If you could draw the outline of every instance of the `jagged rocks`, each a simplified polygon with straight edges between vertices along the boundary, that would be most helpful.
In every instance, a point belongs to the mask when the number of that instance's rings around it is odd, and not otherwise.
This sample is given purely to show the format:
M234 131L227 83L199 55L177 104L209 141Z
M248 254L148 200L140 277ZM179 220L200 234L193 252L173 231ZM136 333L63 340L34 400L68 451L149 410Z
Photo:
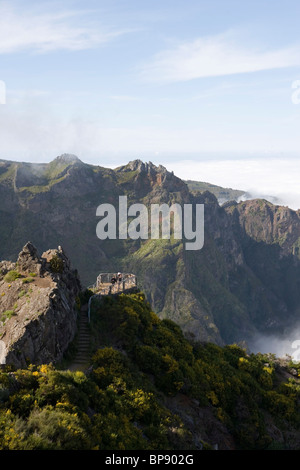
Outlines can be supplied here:
M42 267L42 263L40 260L36 249L30 241L24 247L20 253L17 262L18 270L25 273L29 273L32 272L38 275L42 274L41 273Z
M76 322L77 318L76 299L81 289L80 282L76 270L72 270L68 258L61 248L47 251L40 258L33 244L28 242L21 251L16 263L4 262L0 263L0 339L2 347L1 362L19 367L23 367L30 363L54 363L62 359L63 355L76 333Z

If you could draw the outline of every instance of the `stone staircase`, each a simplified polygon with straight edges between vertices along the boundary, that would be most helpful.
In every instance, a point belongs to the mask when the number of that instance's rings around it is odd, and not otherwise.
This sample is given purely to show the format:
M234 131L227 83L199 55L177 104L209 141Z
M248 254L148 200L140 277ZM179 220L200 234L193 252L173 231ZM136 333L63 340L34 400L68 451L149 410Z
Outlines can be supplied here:
M80 313L78 330L77 347L77 352L75 357L72 363L68 369L73 371L76 370L86 370L90 363L90 332L88 320L87 309L83 308Z

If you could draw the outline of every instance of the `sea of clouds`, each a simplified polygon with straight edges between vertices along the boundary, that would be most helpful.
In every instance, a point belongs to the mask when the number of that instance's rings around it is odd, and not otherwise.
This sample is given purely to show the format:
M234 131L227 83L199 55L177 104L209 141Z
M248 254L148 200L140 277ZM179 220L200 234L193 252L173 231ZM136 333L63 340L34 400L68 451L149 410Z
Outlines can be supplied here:
M288 206L292 209L296 210L300 209L300 186L299 182L300 168L300 158L292 157L279 157L273 158L261 156L263 157L232 159L210 159L198 161L196 160L184 160L166 163L167 168L181 178L187 180L204 181L224 187L243 190L245 194L241 199L264 198L275 204Z

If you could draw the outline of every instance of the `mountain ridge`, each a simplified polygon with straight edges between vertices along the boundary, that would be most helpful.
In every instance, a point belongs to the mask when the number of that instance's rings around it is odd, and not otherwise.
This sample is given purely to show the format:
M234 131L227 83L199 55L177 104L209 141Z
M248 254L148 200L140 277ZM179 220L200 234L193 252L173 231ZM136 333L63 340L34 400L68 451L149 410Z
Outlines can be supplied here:
M141 286L159 317L175 320L183 329L186 334L204 341L208 340L221 344L239 341L247 341L259 331L271 332L281 331L297 322L300 300L300 276L299 253L300 241L299 212L274 206L267 201L259 200L236 202L228 202L221 206L216 196L208 191L190 191L188 184L161 166L136 160L115 169L87 164L73 156L62 155L43 167L36 167L42 170L37 176L34 172L35 166L19 163L0 162L0 195L2 202L0 213L2 223L0 227L0 259L14 260L24 243L24 238L30 240L42 253L49 246L62 245L81 274L83 285L93 284L99 272L123 271L136 273ZM191 254L184 250L184 246L181 240L118 240L99 240L96 235L96 208L104 202L118 207L119 195L127 195L128 204L141 203L147 206L151 204L205 204L205 240L203 249ZM26 180L30 186L21 186Z

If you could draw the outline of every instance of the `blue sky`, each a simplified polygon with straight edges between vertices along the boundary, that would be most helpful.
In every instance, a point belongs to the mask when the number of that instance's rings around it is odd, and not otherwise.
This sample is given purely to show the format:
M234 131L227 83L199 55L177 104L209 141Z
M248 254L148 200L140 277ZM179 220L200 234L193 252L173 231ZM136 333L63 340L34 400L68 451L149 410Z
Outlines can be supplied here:
M6 104L0 104L0 158L21 161L46 162L63 153L73 153L86 162L114 167L136 158L163 164L180 176L260 192L281 195L288 201L288 193L299 196L296 202L288 202L292 207L300 208L300 192L298 188L300 136L300 81L300 43L299 30L300 0L262 0L258 1L216 0L156 0L148 1L124 0L30 1L0 1L0 79L6 86Z

